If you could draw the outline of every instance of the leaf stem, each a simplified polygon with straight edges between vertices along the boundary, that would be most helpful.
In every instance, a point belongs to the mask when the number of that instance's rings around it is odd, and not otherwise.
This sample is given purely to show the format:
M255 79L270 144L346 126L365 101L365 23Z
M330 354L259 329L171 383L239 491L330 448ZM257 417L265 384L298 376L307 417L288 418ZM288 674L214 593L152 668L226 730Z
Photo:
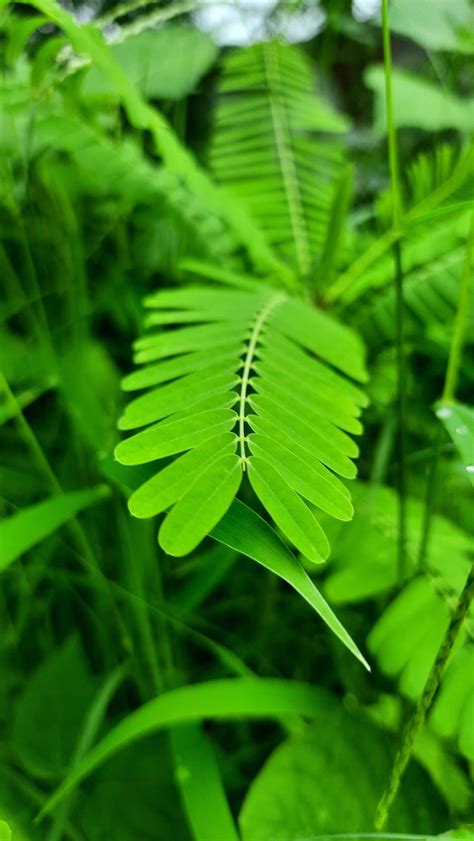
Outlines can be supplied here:
M397 795L401 781L412 754L414 742L419 731L423 726L442 678L451 653L454 647L474 597L474 564L471 569L452 616L437 656L428 676L423 692L416 706L415 710L406 727L401 746L395 758L388 785L378 805L375 820L375 829L381 831L385 825L392 805Z
M406 479L405 456L406 445L405 437L406 397L405 383L406 379L406 364L404 348L404 316L402 255L400 238L394 242L393 249L395 273L394 281L395 293L396 344L397 364L397 381L398 474L397 478L399 511L398 516L398 579L403 579L405 568L406 544ZM392 70L391 47L388 14L388 0L382 0L382 19L387 125L389 163L392 198L392 225L395 230L400 229L402 211L398 148L393 106L391 74Z
M265 322L278 304L282 302L285 296L281 293L277 293L270 298L257 316L250 337L244 362L239 399L239 408L238 417L239 425L240 459L242 470L245 470L247 461L245 446L245 422L246 418L245 407L249 382L250 374L258 341Z

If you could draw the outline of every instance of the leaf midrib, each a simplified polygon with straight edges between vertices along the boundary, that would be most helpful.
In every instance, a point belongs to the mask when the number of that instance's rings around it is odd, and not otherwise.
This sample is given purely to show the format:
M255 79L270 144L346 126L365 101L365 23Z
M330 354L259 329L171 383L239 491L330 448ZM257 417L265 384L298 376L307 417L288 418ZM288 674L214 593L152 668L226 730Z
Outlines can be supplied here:
M255 321L249 341L245 357L239 397L239 406L238 419L239 423L238 434L238 440L240 444L240 461L243 472L245 471L248 458L246 454L245 441L245 424L246 418L245 405L247 401L247 394L249 383L250 373L252 369L255 353L260 335L266 321L277 306L282 303L286 296L282 293L278 293L271 296L260 312Z

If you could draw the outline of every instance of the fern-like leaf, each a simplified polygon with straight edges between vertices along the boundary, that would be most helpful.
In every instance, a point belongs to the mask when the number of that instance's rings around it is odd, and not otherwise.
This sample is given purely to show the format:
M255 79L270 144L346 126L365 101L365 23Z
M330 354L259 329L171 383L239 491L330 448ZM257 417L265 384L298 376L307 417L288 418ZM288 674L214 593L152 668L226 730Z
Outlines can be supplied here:
M359 450L348 434L362 431L358 417L366 399L360 389L342 375L365 380L362 347L354 333L301 301L262 285L255 291L197 286L159 292L145 300L151 311L147 326L160 328L135 342L135 361L145 365L124 380L125 390L148 389L128 404L119 424L122 430L141 430L117 446L116 455L121 463L132 465L158 461L158 472L130 496L129 507L135 516L148 517L168 511L159 531L160 544L171 555L183 555L193 550L228 510L246 472L257 497L289 540L314 563L325 559L329 551L328 541L308 502L342 521L352 518L351 496L337 475L352 479L356 472L353 460ZM160 460L178 456L167 464Z
M328 223L341 169L342 153L340 145L332 139L329 143L320 137L322 132L340 132L346 129L346 121L314 96L313 70L307 57L297 48L272 41L231 52L224 61L219 100L215 117L215 128L209 153L210 166L218 181L223 184L246 206L265 232L270 242L304 277L311 271L316 259L322 253Z

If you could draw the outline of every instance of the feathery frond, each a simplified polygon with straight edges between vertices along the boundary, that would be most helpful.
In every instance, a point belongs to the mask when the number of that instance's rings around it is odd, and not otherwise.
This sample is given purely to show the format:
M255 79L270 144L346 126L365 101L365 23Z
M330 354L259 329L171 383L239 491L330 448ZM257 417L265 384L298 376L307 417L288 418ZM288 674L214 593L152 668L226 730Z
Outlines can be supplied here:
M170 554L183 555L193 550L223 516L238 491L245 471L258 498L286 537L314 563L327 558L330 544L307 502L337 518L348 521L352 515L351 496L337 475L351 479L356 472L353 460L359 451L348 434L362 431L358 417L366 399L360 389L340 374L364 381L362 346L354 333L301 301L259 284L257 291L196 286L180 290L163 290L149 297L145 303L151 310L146 325L161 328L135 342L135 362L145 365L124 380L125 390L151 389L128 404L119 424L123 431L146 427L117 446L116 456L124 465L158 461L158 472L131 496L129 509L138 517L149 517L168 510L159 532L161 546ZM178 457L163 467L162 458Z
M297 48L272 41L231 52L224 60L219 88L220 98L216 109L214 130L209 151L210 167L218 181L243 203L265 232L270 242L297 270L300 276L307 276L322 252L326 231L343 159L341 147L333 136L327 141L322 134L343 132L347 126L347 121L314 95L314 73L308 58Z

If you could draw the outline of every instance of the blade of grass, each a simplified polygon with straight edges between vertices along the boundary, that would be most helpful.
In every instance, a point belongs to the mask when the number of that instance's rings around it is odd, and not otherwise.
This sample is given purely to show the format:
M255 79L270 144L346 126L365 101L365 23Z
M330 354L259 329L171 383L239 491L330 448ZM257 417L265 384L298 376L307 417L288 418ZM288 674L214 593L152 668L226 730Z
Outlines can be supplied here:
M170 735L174 756L177 782L179 787L191 830L196 841L208 841L209 838L222 839L226 841L239 841L239 837L226 796L216 758L211 744L199 724L192 723L173 728Z
M304 683L267 678L248 678L213 680L204 683L185 686L166 692L131 713L110 731L78 764L48 800L38 816L38 821L49 813L88 775L110 757L126 746L147 735L162 729L205 719L229 720L245 718L279 718L283 716L297 714L311 718L320 710L320 694L316 688Z

